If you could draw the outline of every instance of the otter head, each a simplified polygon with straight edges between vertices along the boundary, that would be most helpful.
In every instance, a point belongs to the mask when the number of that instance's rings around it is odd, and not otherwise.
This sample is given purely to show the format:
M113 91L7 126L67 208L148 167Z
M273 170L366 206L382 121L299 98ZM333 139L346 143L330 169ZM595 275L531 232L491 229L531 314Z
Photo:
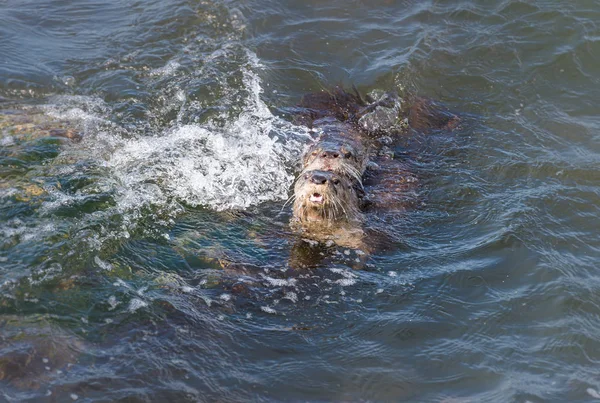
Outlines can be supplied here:
M346 221L360 221L359 198L356 182L344 176L331 171L314 170L310 171L305 170L297 179L294 190L295 196L293 211L295 217L301 224L323 224L328 225L335 222Z
M342 143L334 141L323 141L315 144L308 149L303 158L303 172L316 171L314 170L327 171L331 171L343 176L348 177L362 183L362 176L365 166L365 152L361 147L352 145L346 142Z

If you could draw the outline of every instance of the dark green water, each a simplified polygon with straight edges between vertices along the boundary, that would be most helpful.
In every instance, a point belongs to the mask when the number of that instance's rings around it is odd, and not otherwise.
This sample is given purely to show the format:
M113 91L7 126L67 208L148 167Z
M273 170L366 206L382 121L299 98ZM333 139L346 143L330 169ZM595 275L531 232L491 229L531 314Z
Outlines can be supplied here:
M26 1L0 0L0 119L28 116L76 129L84 136L79 143L41 134L27 125L19 133L0 125L0 401L282 401L547 402L600 400L600 217L600 4L596 1L268 1ZM372 254L357 271L356 251L325 247L312 270L290 269L298 236L289 228L290 208L285 206L300 153L309 139L306 129L292 125L287 111L303 94L336 84L355 85L364 93L390 90L439 100L463 117L459 130L416 139L395 149L419 179L418 204L401 215L370 217L385 227L395 242Z

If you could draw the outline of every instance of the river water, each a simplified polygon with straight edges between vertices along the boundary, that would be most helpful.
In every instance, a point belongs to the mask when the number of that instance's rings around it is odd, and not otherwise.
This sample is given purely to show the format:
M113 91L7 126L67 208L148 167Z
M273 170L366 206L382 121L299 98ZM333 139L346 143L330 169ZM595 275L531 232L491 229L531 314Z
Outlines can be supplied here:
M136 1L0 0L0 123L4 122L0 143L0 401L283 401L552 402L600 400L600 170L600 4L596 1L422 1L140 0ZM397 92L406 100L415 95L437 100L462 118L460 126L450 133L414 134L394 150L418 178L417 203L395 217L372 216L394 236L392 242L368 255L344 248L306 245L289 226L289 196L301 151L311 138L306 128L292 124L290 110L304 94L340 84L366 93ZM68 141L13 122L29 116L79 131L82 141ZM291 264L299 252L313 256L311 267L299 270Z

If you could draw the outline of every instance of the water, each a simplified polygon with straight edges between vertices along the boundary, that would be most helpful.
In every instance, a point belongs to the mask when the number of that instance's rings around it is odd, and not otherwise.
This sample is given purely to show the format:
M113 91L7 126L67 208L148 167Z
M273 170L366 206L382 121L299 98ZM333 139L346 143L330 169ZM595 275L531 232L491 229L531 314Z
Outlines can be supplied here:
M599 2L461 1L330 1L142 1L134 2L0 1L0 331L0 401L202 401L353 400L435 402L493 402L594 401L600 399L599 277L600 121L595 110L600 100L600 6ZM368 256L336 246L309 248L289 226L290 208L285 204L303 147L311 137L307 130L291 123L290 109L303 94L336 84L356 85L362 93L395 90L407 99L416 94L441 101L463 118L457 131L408 140L396 149L419 179L417 203L400 216L371 216L371 225L386 227L394 242ZM58 127L80 132L82 141L69 141L42 131ZM312 269L293 268L300 253L313 259Z

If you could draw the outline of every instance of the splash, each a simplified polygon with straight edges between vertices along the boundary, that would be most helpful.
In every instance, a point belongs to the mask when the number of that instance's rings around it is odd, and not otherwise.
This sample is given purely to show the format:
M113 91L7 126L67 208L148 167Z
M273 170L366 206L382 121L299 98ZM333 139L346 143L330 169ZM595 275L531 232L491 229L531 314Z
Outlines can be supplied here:
M181 67L178 61L171 61L150 75L150 81L157 75L168 76L170 82L166 91L176 95L171 99L166 95L168 105L160 104L153 111L149 105L148 118L135 121L120 118L118 107L94 96L54 96L42 107L50 122L59 121L74 126L83 136L79 143L62 143L60 153L31 168L26 177L18 179L26 186L35 185L39 192L35 197L23 198L23 203L35 208L35 215L28 218L13 218L0 224L0 235L5 241L1 244L14 251L25 248L45 256L66 254L83 262L87 259L99 270L111 270L110 263L104 261L103 252L133 236L168 237L166 233L187 207L204 206L215 210L244 209L268 201L285 200L294 178L294 169L304 145L310 138L306 128L295 126L275 116L261 99L263 90L259 72L263 68L255 55L242 48L227 45L219 58L228 59L233 51L244 63L235 66L235 70L220 73L240 76L240 82L220 81L219 97L203 105L205 109L221 111L198 123L199 103L186 98L187 76L170 77ZM35 270L27 268L15 275L16 271L0 270L0 289L12 289L17 283L17 277L34 284L47 271L54 275L47 266L52 262L48 260ZM152 115L164 116L164 110L177 109L177 118L158 124L152 122ZM55 247L45 241L53 238L70 234L69 242ZM15 186L5 186L3 197L9 197L16 192ZM218 74L204 65L194 77L209 71Z
M121 205L128 207L149 201L171 199L194 206L205 205L217 210L246 208L269 200L285 199L293 179L292 170L302 148L303 129L294 126L274 116L259 97L262 90L258 76L248 67L244 72L244 83L249 95L244 108L237 118L221 126L212 121L202 125L191 124L178 126L151 137L146 136L120 141L115 150L106 161L106 166L110 167L122 185Z
M262 87L260 78L257 73L262 67L254 54L247 52L247 63L241 67L242 89L229 88L225 100L238 99L238 104L223 109L221 114L201 124L181 124L179 119L169 127L159 127L147 134L147 125L142 128L117 125L110 120L110 108L96 98L74 97L60 97L47 109L54 118L80 120L85 132L81 145L65 151L63 159L91 160L95 170L102 172L93 187L94 192L110 192L115 207L94 214L121 215L123 223L119 233L109 234L113 237L127 237L138 221L152 219L168 225L186 206L205 206L216 210L243 209L266 201L285 200L294 177L293 172L301 151L309 136L305 128L293 125L273 115L261 98ZM49 215L61 206L80 202L88 196L83 192L68 194L57 188L48 190L54 199L47 201L42 210ZM185 94L180 90L176 101L181 109L179 115L187 113ZM240 110L239 114L232 118L230 109ZM175 66L176 62L169 62L166 66ZM103 244L100 238L96 246Z

